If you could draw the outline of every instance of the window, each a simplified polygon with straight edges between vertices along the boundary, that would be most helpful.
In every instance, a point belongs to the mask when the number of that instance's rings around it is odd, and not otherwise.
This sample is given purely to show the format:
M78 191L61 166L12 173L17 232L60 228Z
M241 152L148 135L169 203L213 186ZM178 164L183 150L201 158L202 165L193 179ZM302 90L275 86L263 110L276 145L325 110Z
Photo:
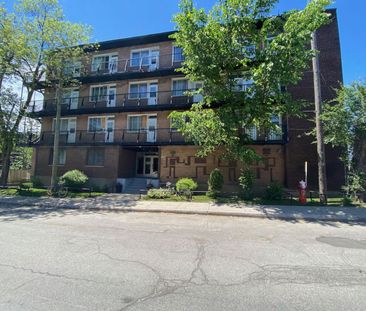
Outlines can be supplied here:
M92 65L92 71L94 72L96 71L107 70L109 65L109 60L110 56L108 55L104 56L96 56L93 58Z
M63 92L62 97L62 104L67 105L72 105L73 103L77 104L78 102L79 92L76 88L75 90L67 90Z
M76 125L76 119L72 119L62 118L60 121L60 130L61 134L62 134L69 131L69 128L71 131L71 128L75 129ZM55 131L56 121L57 120L53 119L52 127L52 131Z
M252 59L255 57L256 49L256 45L253 44L251 45L244 46L243 51L245 57Z
M66 159L66 150L61 148L59 150L59 154L58 161L57 165L65 165ZM53 163L53 149L50 149L49 158L49 165L52 165Z
M100 148L96 149L89 149L87 153L87 165L94 166L102 166L104 165L104 161L105 153L104 149Z
M281 128L282 122L281 117L278 115L273 115L272 114L271 119L272 124L276 125L277 128L275 129L271 129L269 133L268 138L270 140L281 140L282 138L282 132Z
M128 116L128 131L132 132L136 132L142 129L142 117L140 116Z
M130 84L129 98L131 99L146 98L148 97L147 91L148 87L148 84L146 83L138 83L134 84Z
M182 48L177 46L173 46L173 62L181 62L185 60L185 58L183 54L183 50Z
M149 50L144 50L140 51L136 51L131 53L131 65L132 67L145 66L149 65L149 54L150 56Z
M104 101L107 100L107 96L108 88L107 86L102 86L100 87L92 87L91 90L91 101L96 102L100 101Z
M253 141L257 140L257 127L254 125L245 129L245 132L249 139L253 140Z
M236 78L234 81L235 83L234 87L234 91L243 92L241 91L246 91L250 90L253 86L254 85L254 81L252 80L246 80L242 78Z
M185 91L187 91L188 87L188 80L184 79L180 79L182 80L173 80L173 90L172 95L175 96L184 96Z
M81 71L81 62L79 61L71 62L73 61L67 61L64 68L64 74L69 76L76 77L80 77Z
M91 132L99 132L104 131L106 122L105 121L105 117L89 117L88 124L88 131Z

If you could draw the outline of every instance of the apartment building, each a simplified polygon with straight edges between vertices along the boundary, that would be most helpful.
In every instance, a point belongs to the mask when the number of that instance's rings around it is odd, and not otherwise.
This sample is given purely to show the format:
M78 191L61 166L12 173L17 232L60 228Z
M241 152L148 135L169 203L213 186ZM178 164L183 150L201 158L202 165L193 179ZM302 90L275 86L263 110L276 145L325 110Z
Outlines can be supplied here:
M226 189L236 189L240 173L241 163L224 161L216 153L205 158L196 157L197 146L193 145L171 126L168 116L171 111L189 109L193 103L200 101L201 95L187 96L186 90L200 88L202 84L189 81L176 70L185 58L182 51L169 36L174 32L168 32L123 39L101 42L98 51L92 53L90 63L83 67L79 64L74 64L73 73L81 82L80 87L69 89L63 96L59 162L59 175L71 169L79 169L88 175L91 184L109 188L112 192L118 182L124 186L124 191L134 191L149 184L156 186L168 182L174 182L181 177L190 177L196 180L202 189L207 188L207 180L212 169L219 168L224 176ZM317 158L316 147L312 142L313 138L304 134L315 126L309 119L313 117L313 111L306 111L306 116L302 118L284 116L274 117L273 121L282 126L282 133L273 133L250 129L253 140L252 146L264 159L251 167L255 174L257 187L264 187L274 180L290 188L296 188L298 181L304 178L304 162L308 162L310 187L317 187ZM323 99L334 98L334 89L342 80L342 72L338 28L335 10L331 10L333 21L318 31ZM40 141L35 145L34 160L34 175L39 177L47 184L50 180L53 151L55 104L53 90L45 90L45 97L41 109L35 108L35 116L41 119L42 127ZM343 168L339 160L339 152L327 146L327 164L329 187L336 190L343 182ZM305 72L303 82L289 89L295 97L313 102L313 77L310 69ZM244 90L248 82L241 80L240 87Z

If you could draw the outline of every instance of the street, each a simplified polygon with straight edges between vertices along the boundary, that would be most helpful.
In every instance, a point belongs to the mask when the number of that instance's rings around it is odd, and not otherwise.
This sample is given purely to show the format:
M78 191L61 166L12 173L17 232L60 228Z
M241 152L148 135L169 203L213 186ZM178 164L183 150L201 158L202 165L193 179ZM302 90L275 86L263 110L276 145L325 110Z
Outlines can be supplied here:
M319 223L227 217L138 213L119 213L96 211L48 210L41 213L0 214L0 310L117 310L286 310L366 310L366 230L363 224Z

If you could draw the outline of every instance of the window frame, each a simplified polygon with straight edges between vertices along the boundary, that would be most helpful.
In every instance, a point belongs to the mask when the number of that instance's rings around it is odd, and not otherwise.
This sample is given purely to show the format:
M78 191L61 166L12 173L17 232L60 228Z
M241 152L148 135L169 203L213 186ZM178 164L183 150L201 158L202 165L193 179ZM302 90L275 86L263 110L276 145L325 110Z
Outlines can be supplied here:
M185 61L185 58L183 52L183 48L180 47L176 45L172 45L172 61L173 65L175 63L179 63ZM180 48L182 50L181 57L182 55L182 59L180 60L176 60L176 57L175 57L177 53L175 53L175 49L178 48Z
M105 148L89 148L87 149L86 160L86 166L91 167L104 167L105 165ZM95 151L102 152L102 162L100 163L94 163L92 164L89 162L90 158L90 153L93 152L97 152ZM94 159L95 161L95 157L94 155Z
M115 52L111 53L97 54L92 56L91 68L91 72L98 72L98 69L94 70L95 59L98 58L104 57L104 58L108 57L108 64L107 68L103 68L100 70L108 70L109 68L109 62L112 57L113 56L117 56L117 61L119 57L119 56L118 52ZM104 63L107 63L105 60Z
M176 97L187 96L184 93L189 90L189 79L185 78L174 78L173 80L172 78L171 87L171 95L172 97ZM187 89L183 90L183 94L182 95L178 95L174 94L175 90L174 89L174 82L178 82L179 81L186 81L186 88ZM177 89L176 91L178 91Z

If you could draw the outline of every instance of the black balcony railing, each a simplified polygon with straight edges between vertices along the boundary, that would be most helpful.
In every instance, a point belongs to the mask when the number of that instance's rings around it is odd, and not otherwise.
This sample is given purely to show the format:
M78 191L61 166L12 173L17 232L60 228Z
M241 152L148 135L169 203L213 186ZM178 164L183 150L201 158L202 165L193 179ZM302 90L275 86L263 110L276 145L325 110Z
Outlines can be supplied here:
M78 66L72 65L64 69L78 78L81 77L101 75L109 75L125 73L140 72L151 72L164 69L173 69L181 67L184 58L181 53L169 54L162 54L158 53L156 54L147 56L133 57L126 59L118 58L112 55L107 56L103 56L104 59L109 58L106 60L101 60L96 54L87 64Z
M181 144L185 144L189 143L179 132L169 128L160 128L151 130L143 129L132 131L134 130L121 129L90 132L91 131L77 131L73 130L67 131L60 132L60 145L104 144L133 145L158 145ZM54 141L54 132L42 132L39 140L37 144L42 145L48 145L52 146Z
M137 130L119 129L97 131L77 130L62 131L60 134L60 145L87 145L96 144L141 145L163 145L178 144L180 145L192 143L184 137L180 132L170 128L158 128L156 129L141 129ZM252 141L253 144L280 144L285 143L287 138L286 127L282 125L282 132L266 131L260 131ZM41 134L36 144L41 145L47 145L52 146L54 141L54 132L48 131L41 132Z
M78 97L67 97L62 99L62 111L67 112L76 112L81 113L90 109L100 108L102 109L125 108L126 110L139 107L149 107L152 109L156 106L165 106L165 108L169 109L169 107L176 108L180 107L185 108L194 103L199 102L202 98L200 94L189 96L185 93L190 90L175 90L173 91L161 91L119 94L114 94L94 96ZM34 100L29 108L29 112L34 113L43 112L51 114L56 112L56 99L48 99L46 100Z

